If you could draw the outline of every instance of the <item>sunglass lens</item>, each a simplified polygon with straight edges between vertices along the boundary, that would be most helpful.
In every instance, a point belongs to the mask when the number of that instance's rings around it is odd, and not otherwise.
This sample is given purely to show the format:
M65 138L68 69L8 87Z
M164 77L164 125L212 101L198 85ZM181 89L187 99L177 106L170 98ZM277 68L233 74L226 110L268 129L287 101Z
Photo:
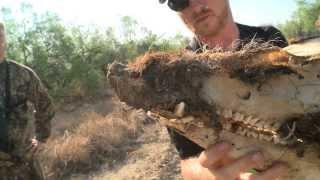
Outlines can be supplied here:
M169 8L175 11L181 11L187 7L189 6L189 0L169 0L168 2L168 6L171 7Z

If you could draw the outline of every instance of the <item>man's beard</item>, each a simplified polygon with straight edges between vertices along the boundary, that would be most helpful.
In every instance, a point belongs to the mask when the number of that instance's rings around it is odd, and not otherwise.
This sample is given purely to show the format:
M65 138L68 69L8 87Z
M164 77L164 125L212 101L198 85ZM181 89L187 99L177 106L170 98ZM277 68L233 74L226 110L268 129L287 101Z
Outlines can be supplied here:
M210 9L204 8L202 8L201 12L198 14L193 14L193 19L197 19L196 18L208 13L212 16L214 16L210 18L214 18L215 21L217 21L214 26L216 27L209 29L209 24L207 23L213 23L211 22L203 22L201 23L206 23L201 26L202 27L196 28L194 33L197 35L204 36L215 36L219 34L225 26L226 25L229 14L229 10L226 4L223 8L222 12L219 14L218 14Z

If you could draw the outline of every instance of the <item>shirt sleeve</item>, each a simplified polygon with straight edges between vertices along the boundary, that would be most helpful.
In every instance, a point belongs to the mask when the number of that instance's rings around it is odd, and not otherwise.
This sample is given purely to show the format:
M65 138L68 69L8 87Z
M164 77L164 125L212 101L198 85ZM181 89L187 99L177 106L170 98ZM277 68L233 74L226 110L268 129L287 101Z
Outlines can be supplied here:
M29 84L29 89L28 96L29 94L29 99L33 104L35 108L35 132L37 139L37 140L45 142L44 141L50 136L51 132L51 120L53 117L55 113L52 101L46 89L39 78L34 72L30 72L31 78L31 80Z

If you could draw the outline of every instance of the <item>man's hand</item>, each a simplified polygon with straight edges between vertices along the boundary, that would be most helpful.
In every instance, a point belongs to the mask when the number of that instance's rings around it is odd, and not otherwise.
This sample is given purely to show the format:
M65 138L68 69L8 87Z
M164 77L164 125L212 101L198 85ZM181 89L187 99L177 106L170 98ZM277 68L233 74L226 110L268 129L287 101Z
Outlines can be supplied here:
M32 155L36 154L41 148L42 144L40 141L38 141L35 137L31 139L31 143L29 147L29 150Z
M192 158L181 161L181 167L182 175L185 180L237 180L241 179L260 180L274 180L278 178L282 175L286 173L287 169L285 165L279 163L275 164L267 170L263 172L257 173L249 173L248 170L255 168L259 169L263 167L264 163L264 158L261 152L257 152L248 154L236 159L231 157L230 153L232 149L232 145L225 142L223 142L212 146L205 151L202 152L198 158Z

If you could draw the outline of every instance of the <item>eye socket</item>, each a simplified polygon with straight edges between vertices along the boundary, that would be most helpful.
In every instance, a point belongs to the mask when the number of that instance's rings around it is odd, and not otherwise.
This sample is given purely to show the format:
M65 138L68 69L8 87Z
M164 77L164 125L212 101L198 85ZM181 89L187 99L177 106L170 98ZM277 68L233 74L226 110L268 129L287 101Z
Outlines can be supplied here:
M169 0L168 3L169 8L175 11L181 11L189 6L189 0ZM165 0L161 0L159 1L163 1Z

